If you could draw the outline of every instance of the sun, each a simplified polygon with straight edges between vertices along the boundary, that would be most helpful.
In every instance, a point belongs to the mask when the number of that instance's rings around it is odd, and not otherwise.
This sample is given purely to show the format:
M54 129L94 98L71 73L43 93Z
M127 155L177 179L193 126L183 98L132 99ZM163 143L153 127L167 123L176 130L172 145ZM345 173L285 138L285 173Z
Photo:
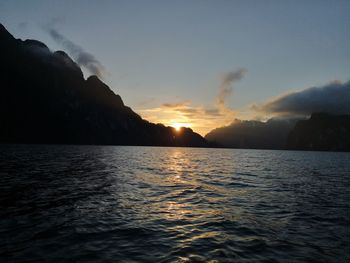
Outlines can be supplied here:
M174 128L176 132L181 132L183 128L190 128L192 127L191 123L179 122L173 122L169 125Z
M177 132L181 131L181 129L183 126L183 124L181 123L174 123L171 125Z

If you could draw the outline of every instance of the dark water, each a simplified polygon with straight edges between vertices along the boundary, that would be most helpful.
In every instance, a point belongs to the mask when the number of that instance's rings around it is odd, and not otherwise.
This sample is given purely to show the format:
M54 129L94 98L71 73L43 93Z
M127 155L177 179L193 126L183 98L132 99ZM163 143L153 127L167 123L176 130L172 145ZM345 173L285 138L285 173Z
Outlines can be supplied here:
M221 149L211 149L93 146L4 146L0 147L0 262L79 261L108 262L350 262L350 153L268 151Z

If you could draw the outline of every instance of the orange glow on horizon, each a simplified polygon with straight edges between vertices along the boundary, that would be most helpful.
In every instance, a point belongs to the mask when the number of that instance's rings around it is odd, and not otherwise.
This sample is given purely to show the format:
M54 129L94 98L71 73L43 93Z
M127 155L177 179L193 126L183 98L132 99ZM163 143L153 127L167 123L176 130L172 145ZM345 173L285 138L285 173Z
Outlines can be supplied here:
M226 126L232 123L235 118L244 119L251 119L251 116L247 116L247 111L236 112L228 108L218 108L214 106L209 113L206 107L202 106L190 105L188 103L181 107L177 105L170 107L169 105L150 108L139 110L138 113L145 119L154 123L164 124L162 125L173 127L177 133L181 133L181 127L191 128L194 132L198 133L202 136L204 136L215 128Z
M190 127L191 125L187 123L186 123L174 122L176 123L172 123L170 126L174 128L177 132L180 132L182 128L186 127Z

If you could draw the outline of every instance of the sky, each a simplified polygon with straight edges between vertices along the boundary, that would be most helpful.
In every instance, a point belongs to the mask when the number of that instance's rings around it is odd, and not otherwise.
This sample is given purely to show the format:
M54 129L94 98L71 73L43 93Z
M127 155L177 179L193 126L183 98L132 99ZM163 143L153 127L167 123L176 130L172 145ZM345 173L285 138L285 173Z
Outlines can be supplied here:
M327 108L330 102L325 100L344 98L343 94L348 94L350 65L350 0L263 1L195 0L159 1L145 0L105 1L37 0L30 1L0 0L0 22L17 38L25 39L30 38L42 41L52 50L64 50L82 64L85 77L97 73L111 89L122 97L125 103L147 120L173 126L186 126L203 135L215 128L230 124L235 118L246 119L266 119L274 116L308 112L302 110L300 105L315 105L310 111ZM341 101L345 106L350 100L350 95ZM314 94L318 94L318 101L314 104ZM291 112L291 101L296 104ZM85 56L78 56L82 51Z

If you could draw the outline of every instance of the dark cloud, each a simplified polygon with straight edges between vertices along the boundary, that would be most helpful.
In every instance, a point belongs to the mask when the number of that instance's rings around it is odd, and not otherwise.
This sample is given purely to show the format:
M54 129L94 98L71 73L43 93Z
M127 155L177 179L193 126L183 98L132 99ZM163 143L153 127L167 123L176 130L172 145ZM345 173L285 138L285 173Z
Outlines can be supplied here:
M241 80L248 70L242 68L235 71L229 72L223 75L222 78L219 88L219 93L216 99L217 99L217 104L224 107L226 98L232 93L232 86L234 82Z
M343 83L337 81L321 87L313 87L301 91L288 93L273 99L262 105L253 105L254 110L283 115L309 115L314 112L325 112L339 114L343 114L350 113L350 81Z
M49 34L57 43L61 45L73 56L75 60L79 65L84 67L88 70L93 74L98 76L98 77L102 78L105 72L105 69L101 63L90 53L86 52L83 48L76 44L72 41L68 39L55 29L48 27L47 30Z

